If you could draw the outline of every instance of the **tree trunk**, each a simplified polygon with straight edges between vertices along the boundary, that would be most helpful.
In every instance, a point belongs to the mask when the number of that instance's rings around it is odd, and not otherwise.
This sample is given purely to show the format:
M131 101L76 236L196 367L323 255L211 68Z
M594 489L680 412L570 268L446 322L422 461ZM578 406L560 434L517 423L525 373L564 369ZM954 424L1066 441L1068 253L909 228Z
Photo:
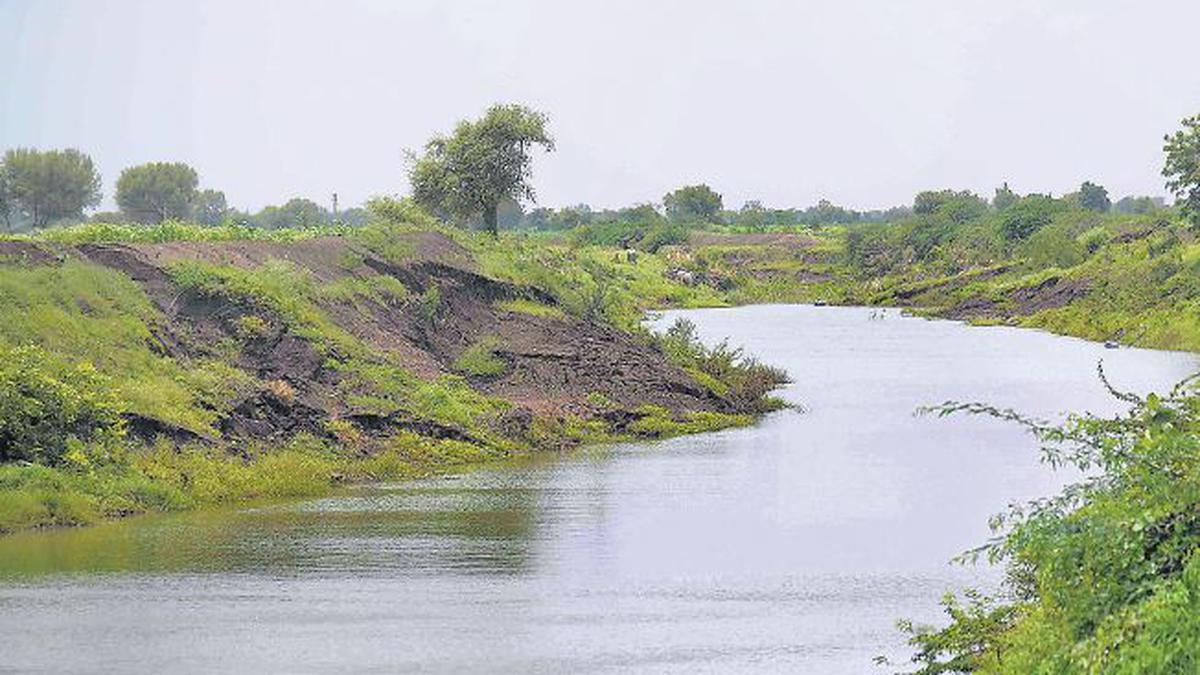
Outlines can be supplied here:
M489 205L483 209L483 217L486 231L494 236L498 236L498 203L494 203Z

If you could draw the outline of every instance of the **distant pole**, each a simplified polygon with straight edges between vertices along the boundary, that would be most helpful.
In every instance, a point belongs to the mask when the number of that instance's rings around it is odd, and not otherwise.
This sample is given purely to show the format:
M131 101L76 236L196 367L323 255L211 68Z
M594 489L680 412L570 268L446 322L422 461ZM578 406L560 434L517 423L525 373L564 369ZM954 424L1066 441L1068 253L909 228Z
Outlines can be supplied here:
M332 213L334 218L336 219L338 212L338 195L335 191L332 195Z

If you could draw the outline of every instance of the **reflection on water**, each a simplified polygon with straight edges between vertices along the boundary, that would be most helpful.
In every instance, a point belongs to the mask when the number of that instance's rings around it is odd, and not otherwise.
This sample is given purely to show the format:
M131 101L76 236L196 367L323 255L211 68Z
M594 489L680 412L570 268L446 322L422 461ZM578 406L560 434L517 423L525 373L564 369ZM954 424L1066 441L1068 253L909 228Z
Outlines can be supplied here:
M1100 357L1118 387L1143 391L1171 384L1197 367L1191 355L1103 347L1040 333L901 318L868 320L871 310L803 307L753 307L689 312L707 339L726 337L790 371L797 382L782 392L808 410L773 414L752 428L660 442L587 449L444 479L358 488L325 499L141 519L86 529L0 537L0 671L398 672L872 672L871 656L906 654L895 618L938 619L937 599L949 588L996 583L996 571L947 566L947 559L987 537L986 518L1013 500L1045 495L1067 479L1037 465L1034 443L1019 430L990 419L915 417L916 406L952 399L983 400L1051 419L1068 410L1116 411L1093 372Z
M276 574L302 573L401 574L407 575L485 572L519 572L527 567L530 555L529 540L535 523L538 495L531 487L516 485L457 485L462 481L454 478L357 489L330 499L130 520L83 529L21 534L0 539L0 579L52 574L118 572L163 573L248 573L266 571Z

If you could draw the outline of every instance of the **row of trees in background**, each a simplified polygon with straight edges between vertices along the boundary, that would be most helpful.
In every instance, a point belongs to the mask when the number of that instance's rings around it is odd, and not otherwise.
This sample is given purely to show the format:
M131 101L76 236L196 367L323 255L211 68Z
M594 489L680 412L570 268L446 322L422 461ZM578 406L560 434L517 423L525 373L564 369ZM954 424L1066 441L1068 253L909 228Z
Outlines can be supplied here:
M1032 194L1021 197L1004 183L990 201L969 191L941 190L918 193L911 206L872 211L849 210L824 200L806 209L767 208L757 201L748 201L737 211L726 209L721 195L706 184L685 185L663 196L660 206L650 204L596 211L584 203L559 209L536 208L526 213L521 204L535 201L532 169L533 149L554 150L546 115L520 105L496 105L478 120L462 120L449 136L434 136L419 155L410 155L409 178L415 201L439 218L466 226L481 226L494 234L502 227L547 230L578 230L580 240L623 245L659 245L681 238L686 229L719 225L754 231L787 226L897 222L943 232L946 224L961 225L995 214L996 229L1009 243L1029 238L1062 210L1143 214L1162 208L1162 199L1128 196L1113 204L1105 187L1087 180L1074 192L1060 197ZM154 162L124 169L117 182L115 198L121 212L95 214L94 220L153 223L171 219L190 220L209 225L231 222L268 228L321 226L333 223L360 224L367 216L360 208L336 214L309 199L297 198L251 215L229 207L221 190L201 189L198 173L185 163ZM0 163L0 221L8 230L38 228L60 221L78 221L101 201L100 176L89 156L74 149L42 151L20 148L7 151ZM1182 129L1165 137L1166 165L1162 171L1182 213L1200 227L1200 115L1183 120Z
M364 224L367 216L363 208L353 208L335 214L310 199L294 198L279 206L268 206L256 213L243 212L230 207L222 190L202 189L197 171L185 163L154 162L124 169L117 180L115 198L119 212L96 212L90 219L95 222L155 224L167 220L185 220L207 225L233 223L270 229L289 227L312 227L341 223L351 225ZM84 212L99 205L102 199L101 178L90 156L75 149L41 151L27 148L7 150L0 162L0 224L6 232L39 229L59 222L80 222L86 218Z

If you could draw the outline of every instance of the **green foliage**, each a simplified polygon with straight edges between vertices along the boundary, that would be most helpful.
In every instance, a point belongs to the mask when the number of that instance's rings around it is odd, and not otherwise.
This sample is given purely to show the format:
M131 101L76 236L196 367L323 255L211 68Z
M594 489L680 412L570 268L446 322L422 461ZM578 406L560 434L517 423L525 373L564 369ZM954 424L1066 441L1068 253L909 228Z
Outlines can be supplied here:
M69 260L60 266L32 267L0 264L0 345L36 345L59 358L73 362L90 362L106 378L128 411L208 435L221 405L235 394L242 381L231 376L218 362L181 363L156 353L149 346L155 342L150 327L160 318L139 286L118 272L100 266ZM221 386L212 388L213 373L223 373ZM207 396L199 395L202 382Z
M967 600L965 605L952 594L947 594L941 602L950 624L940 629L930 626L918 626L907 620L898 621L898 628L911 636L910 645L916 649L911 660L921 666L915 673L922 675L939 675L943 673L964 673L997 666L1003 662L1004 653L996 637L1011 628L1017 616L1017 608L1010 604L999 604L993 599L969 589L965 593ZM886 661L878 659L881 664Z
M291 199L281 206L266 206L250 219L255 226L270 230L276 229L299 228L297 229L324 227L332 224L333 218L331 212L310 199L296 197Z
M369 302L379 305L392 305L401 303L408 298L409 292L402 282L390 275L374 274L365 277L347 276L321 286L316 290L316 295L322 299L350 302L362 310L362 303Z
M526 299L499 300L495 305L500 311L554 319L563 320L567 317L561 308Z
M494 336L485 336L471 345L460 354L455 361L454 366L455 370L466 375L484 378L496 377L505 373L508 367L507 363L497 355L500 344L499 339Z
M33 346L6 348L0 345L0 462L27 461L50 465L71 462L81 463L89 461L82 449L87 445L108 446L119 440L123 432L120 406L106 380L87 362L69 365L54 359L41 348Z
M209 189L205 189L197 192L195 196L192 212L197 224L208 226L220 225L230 214L230 210L227 204L225 194L221 191Z
M960 223L979 217L987 211L988 206L986 201L969 191L942 190L921 192L914 199L913 212L918 215L941 214L953 222Z
M2 223L6 231L13 231L20 214L10 186L10 180L6 171L3 163L0 163L0 223Z
M1039 229L1018 247L1018 253L1027 259L1030 266L1034 269L1041 269L1053 267L1066 268L1079 264L1084 259L1087 249L1075 237L1071 228L1064 224L1054 224Z
M0 165L0 173L4 190L4 217L10 224L15 213L23 214L35 228L41 228L52 222L69 218L81 218L84 210L99 204L101 199L101 178L89 156L74 149L43 151L26 148L17 148L6 152Z
M721 195L717 193L705 184L682 186L663 197L663 205L668 218L677 222L686 222L705 223L716 222L723 207Z
M433 323L436 319L441 309L442 303L442 299L440 288L435 285L430 285L418 296L417 307L420 316L428 323Z
M697 336L695 324L685 319L678 319L657 339L657 343L670 362L693 374L714 393L731 402L736 410L752 412L765 412L780 406L780 402L768 396L771 391L790 381L786 372L745 355L740 348L731 348L725 340L712 347L705 346Z
M375 197L367 201L366 207L373 217L380 221L392 225L405 225L415 228L435 229L437 225L437 220L411 198L396 199L389 197Z
M995 193L992 202L992 207L997 210L1003 210L1017 202L1021 198L1014 191L1010 189L1006 181L1001 187L995 189Z
M262 318L256 315L248 314L238 318L235 323L235 328L237 336L244 340L251 340L264 337L269 333L270 327L268 323Z
M485 273L514 284L539 288L553 296L562 310L576 317L600 320L627 330L634 330L639 326L645 310L672 306L679 307L711 306L725 304L719 294L707 287L689 287L668 279L668 263L659 256L643 254L633 263L612 249L588 246L579 248L541 242L515 235L503 235L498 242L488 237L470 236L459 232L460 240L475 256Z
M715 431L732 427L746 426L752 423L754 418L749 415L734 415L704 411L675 415L665 408L652 405L640 406L635 412L640 416L628 426L629 432L636 436L659 438Z
M1011 509L992 521L999 536L970 556L983 555L1009 566L1009 589L1015 601L999 605L950 606L950 627L914 631L921 673L978 671L992 673L1064 672L1192 673L1200 663L1200 631L1195 617L1200 601L1200 509L1200 398L1183 383L1167 395L1137 396L1115 390L1104 380L1112 394L1130 406L1129 412L1110 419L1078 414L1062 426L1050 426L1009 411L976 404L947 404L937 409L941 415L961 411L996 416L1021 423L1042 441L1044 462L1077 467L1086 477L1054 497Z
M432 211L460 218L482 216L487 230L494 235L497 231L497 208L504 199L533 201L535 196L531 181L532 160L531 151L536 144L551 152L555 145L547 130L547 119L545 115L520 105L495 105L478 121L460 121L451 137L437 136L426 144L423 156L412 158L409 176L415 200Z
M1077 237L1077 241L1089 255L1095 253L1111 241L1112 235L1104 226L1096 226L1085 231Z
M1008 207L1000 214L1000 227L1006 238L1010 241L1018 241L1026 239L1038 230L1051 222L1056 214L1064 210L1065 206L1053 198L1041 195L1029 195Z
M121 210L127 217L135 222L155 224L168 220L182 220L190 217L197 196L198 176L194 169L183 163L154 162L124 169L117 181L116 201Z
M37 240L71 244L112 242L133 243L159 243L179 241L268 241L286 243L322 236L334 236L343 234L347 231L341 227L333 226L322 228L269 230L226 222L222 225L210 227L176 221L165 221L152 225L135 225L116 223L95 222L45 230L36 235Z
M1079 192L1079 203L1080 207L1086 210L1102 212L1106 212L1110 210L1112 205L1107 190L1103 187L1086 180L1081 186Z
M1181 124L1183 128L1170 135L1164 137L1164 151L1166 158L1162 173L1167 179L1166 185L1180 202L1183 212L1195 227L1200 227L1200 114L1182 120Z

